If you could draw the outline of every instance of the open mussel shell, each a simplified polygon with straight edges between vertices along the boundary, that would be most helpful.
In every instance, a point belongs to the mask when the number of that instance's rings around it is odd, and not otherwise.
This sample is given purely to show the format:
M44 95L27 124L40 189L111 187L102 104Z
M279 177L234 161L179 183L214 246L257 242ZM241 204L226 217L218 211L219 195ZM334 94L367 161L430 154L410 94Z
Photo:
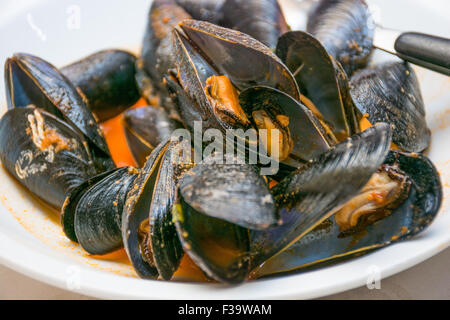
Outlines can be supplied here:
M320 41L330 55L341 63L345 71L350 76L357 69L365 66L372 51L373 45L374 28L375 26L368 7L364 0L321 0L313 7L308 16L307 32L310 33Z
M225 1L226 0L176 0L176 3L189 13L193 19L211 22L211 23L218 24L221 20L223 16L223 12L222 7Z
M172 217L172 211L173 205L176 200L176 192L179 177L184 173L186 166L190 167L189 157L191 156L191 148L187 141L180 138L163 141L153 152L142 169L137 179L134 187L130 192L123 216L123 234L126 251L138 274L144 278L155 278L159 276L166 280L170 280L173 274L177 269L184 253L178 238Z
M104 121L113 117L121 113L122 111L135 104L140 97L139 91L135 80L136 70L136 57L132 54L128 52L120 50L103 50L90 55L59 70L77 87L83 92L87 99L90 110L95 113L99 121Z
M77 188L67 199L63 208L62 223L66 234L70 235L72 240L76 240L84 250L91 254L103 255L119 249L122 245L122 238L121 225L122 213L128 192L137 176L137 170L125 167L117 169L107 175L102 175L93 179L85 184L86 189ZM73 222L73 226L69 225Z
M331 217L314 230L294 244L284 252L265 263L260 269L256 271L253 277L261 277L283 273L287 273L334 263L369 252L375 249L381 248L396 242L411 238L430 225L438 213L442 199L442 189L439 175L430 160L423 156L395 151L391 151L385 161L386 164L395 165L409 176L412 182L408 197L403 203L388 216L359 232L350 236L341 237L339 227L336 223L334 217Z
M186 203L194 210L205 215L230 222L237 225L250 229L259 229L263 230L278 224L278 220L273 199L266 182L256 169L252 166L248 164L211 163L206 159L185 174L180 183L180 195Z
M386 158L391 142L391 134L390 127L386 124L378 124L352 137L334 147L306 167L292 173L272 189L276 204L279 209L282 222L282 226L264 231L252 231L251 240L252 270L270 258L280 253L296 242L339 209L362 189Z
M180 119L171 100L168 95L163 79L170 69L175 68L175 60L173 55L172 38L171 33L173 29L178 23L184 19L190 19L191 17L182 7L177 4L175 0L154 0L149 11L145 34L142 45L141 57L138 61L137 68L137 81L142 94L148 100L151 95L157 95L159 99L159 105L166 109L170 116L174 119Z
M278 38L284 33L290 30L277 0L226 0L221 9L223 17L219 24L224 27L240 31L251 36L263 43L270 48L275 48Z
M52 65L40 58L27 54L19 53L8 59L5 65L5 79L8 108L23 107L33 104L61 118L80 131L87 137L93 141L99 148L105 152L109 152L96 121L87 107L84 98L68 79Z
M315 115L305 106L288 95L275 89L267 87L254 87L241 92L239 99L244 110L252 122L252 112L259 110L268 110L268 115L272 112L276 112L289 118L289 131L294 144L293 150L290 156L292 158L287 160L287 164L295 163L295 159L299 159L304 162L315 159L321 154L328 150L334 143L327 136L326 131Z
M393 142L397 144L402 149L409 152L423 152L430 144L431 134L426 122L424 104L418 80L414 71L407 62L395 62L389 61L357 72L351 79L351 95L357 107L362 114L368 116L370 123L381 122L385 122L393 125Z
M159 107L142 107L140 108L130 109L125 112L123 116L124 130L128 145L135 161L141 168L145 163L147 158L155 148L157 146L164 140L169 137L173 131L180 127L180 124L170 118L167 112L163 109Z
M191 258L207 275L216 280L227 283L238 283L244 281L249 272L249 229L266 229L278 224L278 219L273 200L265 181L251 165L238 163L236 156L232 159L227 158L225 163L221 162L223 155L216 154L202 161L184 175L180 181L179 194L179 199L174 209L174 219L180 240L185 251Z
M248 230L239 226L220 219L210 217L196 211L181 199L175 206L173 211L175 222L180 239L185 251L194 262L210 277L221 282L228 283L239 283L245 280L249 272L249 234Z
M178 73L176 79L173 77L166 77L166 82L182 120L186 127L192 131L195 121L201 121L203 130L212 128L222 130L230 129L239 124L240 119L236 119L235 123L228 122L221 118L219 114L214 109L206 93L207 79L219 74L182 33L174 29L173 36L173 41L174 53L177 58L176 65Z
M66 194L85 180L96 174L91 155L86 147L87 143L81 135L70 126L46 111L31 106L26 108L15 108L8 111L2 118L0 122L0 159L6 170L34 194L54 206L60 208L63 204Z
M303 94L312 101L334 133L340 140L356 133L358 133L354 106L351 99L344 99L343 91L348 91L348 87L340 83L348 81L344 73L318 40L309 34L301 31L292 31L284 34L280 37L277 46L276 53L294 75L297 82Z
M187 37L208 61L218 73L227 76L231 81L239 90L243 90L252 86L261 85L272 87L284 92L299 100L300 98L300 93L294 78L288 69L276 55L265 45L248 35L231 29L223 28L207 22L192 20L184 20L179 25Z
M27 54L19 53L8 59L5 65L5 83L8 108L25 107L29 105L34 105L52 114L68 123L72 128L85 136L92 154L95 166L99 172L105 171L115 168L114 164L110 156L109 150L101 130L96 120L88 108L84 97L65 76L52 65L40 58Z

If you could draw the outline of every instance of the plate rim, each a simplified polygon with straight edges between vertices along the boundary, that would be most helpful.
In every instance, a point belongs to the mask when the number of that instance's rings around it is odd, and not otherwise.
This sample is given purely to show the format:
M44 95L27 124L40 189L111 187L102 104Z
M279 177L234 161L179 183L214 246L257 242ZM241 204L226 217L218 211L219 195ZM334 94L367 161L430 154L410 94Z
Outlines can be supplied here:
M432 233L439 228L432 226L422 234L406 242L400 242L356 259L316 270L273 278L256 280L232 287L224 285L155 281L126 277L106 272L74 262L80 269L82 275L81 288L70 290L66 284L67 276L63 270L67 269L68 263L63 259L64 255L41 243L43 250L33 250L34 245L27 245L27 241L22 241L9 232L5 232L0 229L0 263L15 271L41 282L69 291L97 298L120 299L228 299L231 295L236 299L283 299L316 298L330 295L360 287L366 283L367 275L363 272L349 280L337 281L333 284L321 284L306 290L291 284L304 281L305 278L316 279L320 278L322 274L336 275L348 268L348 265L358 261L360 266L369 265L381 255L398 254L389 266L381 267L381 280L410 268L428 259L446 249L450 246L450 233L446 234L439 232L439 237L435 238ZM27 6L22 6L21 10L14 12L16 16L29 7L48 2L48 0L37 0L32 2ZM413 256L406 254L402 256L408 246L421 248ZM450 208L442 208L433 225L444 215L450 214ZM0 204L0 214L11 214L4 206ZM35 261L41 261L45 267L35 268ZM272 289L267 293L262 293L264 288ZM1 21L1 27L8 21Z

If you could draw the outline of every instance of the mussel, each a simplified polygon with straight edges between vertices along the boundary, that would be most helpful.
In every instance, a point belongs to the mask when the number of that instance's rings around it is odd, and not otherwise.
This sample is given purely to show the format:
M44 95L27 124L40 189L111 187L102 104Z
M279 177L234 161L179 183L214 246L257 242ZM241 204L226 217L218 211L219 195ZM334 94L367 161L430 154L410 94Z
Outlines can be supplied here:
M179 193L180 197L174 209L174 219L180 240L186 253L198 264L207 275L217 280L228 283L235 283L243 281L247 276L250 270L250 257L249 253L250 245L249 230L265 230L278 224L274 201L265 181L251 165L238 163L238 158L224 159L222 164L216 161L222 157L216 155L201 162L183 176L180 183Z
M226 0L221 9L223 17L218 24L224 27L237 30L247 34L260 41L270 48L275 48L279 37L284 33L290 30L277 0Z
M364 0L320 0L309 13L308 17L307 32L311 34L320 41L330 55L341 63L348 77L357 69L366 65L373 48L374 24L368 6Z
M33 105L38 108L43 109L64 121L85 138L95 166L98 172L110 170L114 167L103 133L91 112L87 106L85 97L62 73L49 63L38 57L27 54L19 53L8 59L5 65L5 79L7 103L9 109Z
M351 78L351 95L355 103L361 114L365 116L371 123L380 122L385 122L391 124L393 128L393 142L402 149L409 152L421 152L428 148L431 138L431 134L426 122L424 104L418 80L414 71L407 62L388 61L359 71Z
M268 259L282 252L305 235L330 216L337 211L360 191L383 162L389 150L391 142L391 131L389 126L385 124L378 124L363 132L353 136L346 141L342 142L323 154L316 160L305 167L293 172L272 189L277 207L279 209L282 222L281 226L268 231L254 231L251 235L252 270L257 268Z
M132 54L128 52L120 50L103 50L84 58L65 67L61 68L61 72L78 88L83 92L88 102L88 106L100 121L105 121L119 114L126 109L136 103L140 96L135 77L136 75L136 57Z
M182 20L192 18L187 12L173 0L156 0L152 2L148 17L147 25L142 47L141 56L137 64L138 68L138 83L144 96L148 99L151 94L157 93L159 96L160 105L164 107L172 118L179 120L179 116L176 111L168 95L163 79L170 69L174 68L175 64L173 59L171 33L174 27Z
M263 264L261 268L253 273L254 278L270 276L282 273L288 273L325 265L329 265L346 259L368 253L396 242L408 239L416 235L431 224L438 212L442 201L442 189L440 179L436 169L429 159L424 156L396 151L390 151L381 170L389 170L407 181L406 196L401 203L397 203L395 208L391 208L391 212L382 219L368 225L361 229L351 232L343 233L341 227L336 221L336 217L330 217L315 229L294 244L284 252ZM370 202L371 193L361 193L358 197L365 197L364 203ZM379 195L378 190L373 190L375 196Z
M251 128L266 129L279 128L284 142L282 152L283 160L290 154L295 144L289 137L288 126L295 128L303 118L304 106L299 106L300 94L295 79L283 63L272 53L270 49L251 37L240 32L216 26L206 22L191 20L184 20L180 25L181 31L175 30L173 34L174 48L177 59L177 76L168 77L166 81L178 106L179 112L186 126L191 129L196 121L203 121L203 130L211 128L222 130L231 129L247 129ZM263 110L253 110L250 106L247 111L242 109L242 105L251 104L254 95L241 93L239 100L239 90L250 89L255 86L266 86L268 91L273 87L273 96L281 99L271 107L271 117L267 113L269 106ZM320 124L318 120L313 119L311 130L326 131L312 127ZM256 119L261 124L253 123L248 119ZM281 105L283 101L288 101L289 106ZM311 132L312 135L321 135L322 133ZM315 116L306 111L310 118ZM295 112L298 108L299 117ZM287 98L282 98L284 92Z
M122 219L122 235L127 253L137 273L144 278L156 278L160 276L164 279L169 280L177 269L183 255L183 251L173 224L172 211L177 195L178 180L191 165L191 147L188 141L175 137L164 141L152 152L137 178L133 187L129 192Z
M164 140L169 137L174 130L181 127L179 123L170 118L166 111L160 107L149 107L143 107L131 109L126 111L123 116L123 121L125 134L129 148L138 166L141 167L145 164L147 158L155 148L157 146Z
M64 231L68 238L79 243L87 253L100 255L105 254L116 250L122 247L122 234L121 230L122 224L122 214L124 205L129 191L132 187L138 173L136 169L124 167L100 175L87 180L69 193L65 201L61 211L61 221Z
M87 147L87 140L69 125L48 112L32 106L24 108L15 108L8 111L2 118L0 122L0 158L5 169L34 194L56 207L61 208L67 193L86 180L96 174L92 156Z
M207 21L215 24L219 24L223 17L223 11L222 7L226 1L224 0L176 0L176 3L183 8L186 12L190 14L192 18L198 20Z
M287 66L293 74L303 94L312 102L312 107L309 103L310 110L316 108L323 118L323 120L337 138L340 141L354 134L359 132L359 128L355 111L355 107L349 92L349 86L347 77L340 64L331 57L319 41L309 34L301 31L293 31L286 33L279 38L276 50L276 53Z

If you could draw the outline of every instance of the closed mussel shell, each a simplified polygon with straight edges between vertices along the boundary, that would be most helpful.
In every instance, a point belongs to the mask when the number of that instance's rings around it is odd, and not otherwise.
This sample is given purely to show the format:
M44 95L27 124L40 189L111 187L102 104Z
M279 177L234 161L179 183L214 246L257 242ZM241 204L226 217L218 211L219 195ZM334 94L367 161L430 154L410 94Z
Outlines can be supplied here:
M186 167L190 167L191 148L186 140L175 138L162 142L153 152L142 169L136 181L135 187L130 191L129 198L123 214L123 233L125 245L128 255L139 275L144 278L156 278L158 275L164 279L169 280L177 269L184 253L178 238L172 217L172 208L177 196L176 192L179 177L184 173Z
M122 247L122 238L121 225L122 213L128 192L131 188L138 172L134 169L125 167L115 171L90 187L82 194L76 206L74 217L74 229L76 237L81 246L89 253L100 255L109 253Z
M79 135L72 127L44 110L29 106L25 108L15 108L8 111L2 118L0 122L0 160L8 172L33 193L52 205L59 208L63 205L66 195L75 187L96 174L92 159L83 136Z
M135 104L140 96L135 78L136 74L136 58L133 54L120 50L103 50L95 53L69 65L60 70L71 82L83 92L88 101L88 106L92 112L94 112L100 121L104 121L117 115L127 108Z
M293 272L331 264L381 248L395 242L411 238L430 225L436 216L442 201L442 192L440 179L436 169L428 158L423 156L395 151L391 151L384 163L390 165L395 165L409 176L412 182L408 198L388 216L367 227L358 233L343 237L334 217L331 217L311 232L294 244L284 252L265 263L260 270L255 271L254 277L261 277L283 273Z
M357 69L365 66L373 49L373 41L375 25L368 7L364 0L320 0L309 13L308 17L307 32L310 33L320 41L330 55L341 63L346 73L350 76Z
M85 99L69 80L59 71L49 63L38 57L23 53L19 53L8 59L5 65L5 79L8 108L25 107L29 105L34 105L52 114L65 121L74 128L86 136L87 140L93 144L107 161L109 154L109 150L101 130L91 112L87 107Z
M221 9L223 13L223 17L219 24L224 27L237 30L249 35L263 43L270 48L275 48L278 39L281 35L290 30L277 0L226 0Z

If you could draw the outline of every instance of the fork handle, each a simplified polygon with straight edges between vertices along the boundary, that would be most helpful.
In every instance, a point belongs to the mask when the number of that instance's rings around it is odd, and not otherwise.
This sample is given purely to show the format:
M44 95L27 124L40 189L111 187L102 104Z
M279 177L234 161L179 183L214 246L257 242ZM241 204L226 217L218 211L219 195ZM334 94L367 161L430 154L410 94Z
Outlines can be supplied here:
M402 34L396 39L395 48L398 56L403 59L412 63L440 73L450 76L450 39L419 33L411 32L407 32Z

